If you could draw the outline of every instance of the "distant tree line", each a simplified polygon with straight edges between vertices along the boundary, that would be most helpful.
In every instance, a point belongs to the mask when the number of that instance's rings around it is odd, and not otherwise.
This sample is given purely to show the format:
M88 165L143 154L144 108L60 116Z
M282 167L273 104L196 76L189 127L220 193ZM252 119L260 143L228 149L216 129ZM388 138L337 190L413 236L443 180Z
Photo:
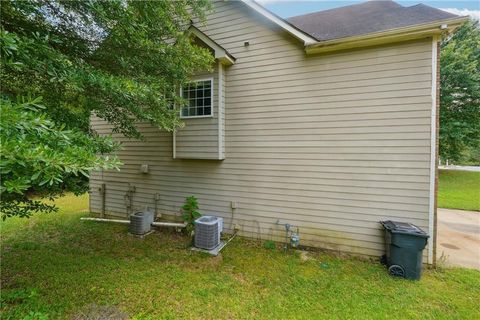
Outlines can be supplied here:
M440 104L440 156L443 162L447 160L451 163L462 164L480 165L480 33L479 22L471 20L456 31L453 36L444 40L441 45L440 75L441 79Z

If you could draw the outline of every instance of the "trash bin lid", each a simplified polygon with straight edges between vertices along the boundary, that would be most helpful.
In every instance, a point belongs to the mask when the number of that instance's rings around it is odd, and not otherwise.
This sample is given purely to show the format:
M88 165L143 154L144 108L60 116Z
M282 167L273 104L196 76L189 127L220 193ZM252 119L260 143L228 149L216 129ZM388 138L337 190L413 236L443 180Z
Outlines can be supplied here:
M383 225L383 227L393 233L410 234L427 238L429 237L426 232L423 231L423 230L416 226L410 223L401 222L388 220L389 221L383 221L379 222Z

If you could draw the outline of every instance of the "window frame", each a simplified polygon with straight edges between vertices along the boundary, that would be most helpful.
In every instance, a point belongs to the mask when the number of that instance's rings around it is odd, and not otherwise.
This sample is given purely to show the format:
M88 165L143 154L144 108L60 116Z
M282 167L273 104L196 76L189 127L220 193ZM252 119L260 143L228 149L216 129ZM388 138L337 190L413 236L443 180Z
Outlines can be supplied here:
M211 111L210 115L203 115L187 116L183 116L182 113L183 107L180 108L180 118L183 119L190 119L209 118L213 118L214 116L214 78L212 77L208 77L210 78L193 79L189 82L191 83L195 83L199 82L210 81L211 87L210 89L211 93L210 97L211 101ZM181 85L180 92L180 97L183 98L183 91L184 87L182 86Z

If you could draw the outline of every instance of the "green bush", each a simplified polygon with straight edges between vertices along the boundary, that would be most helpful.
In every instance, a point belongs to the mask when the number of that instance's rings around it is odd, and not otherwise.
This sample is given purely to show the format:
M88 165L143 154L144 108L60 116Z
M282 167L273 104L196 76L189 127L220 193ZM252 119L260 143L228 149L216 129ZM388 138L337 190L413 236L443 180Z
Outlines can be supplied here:
M187 224L185 231L187 235L192 235L194 230L194 224L195 220L202 216L198 210L199 208L197 199L193 196L191 196L186 198L186 201L182 208L182 217L183 219Z

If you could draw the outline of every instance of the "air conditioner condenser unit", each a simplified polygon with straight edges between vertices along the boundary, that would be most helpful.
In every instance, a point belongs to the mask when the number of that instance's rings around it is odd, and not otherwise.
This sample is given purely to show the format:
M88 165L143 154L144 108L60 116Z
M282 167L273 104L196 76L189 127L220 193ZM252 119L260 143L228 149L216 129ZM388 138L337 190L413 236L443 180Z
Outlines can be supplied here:
M223 218L214 216L203 216L195 220L195 226L194 243L195 247L208 250L215 249L220 243L221 232L223 231Z

